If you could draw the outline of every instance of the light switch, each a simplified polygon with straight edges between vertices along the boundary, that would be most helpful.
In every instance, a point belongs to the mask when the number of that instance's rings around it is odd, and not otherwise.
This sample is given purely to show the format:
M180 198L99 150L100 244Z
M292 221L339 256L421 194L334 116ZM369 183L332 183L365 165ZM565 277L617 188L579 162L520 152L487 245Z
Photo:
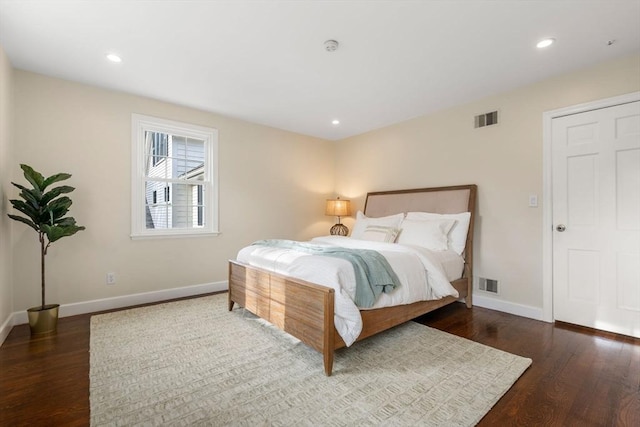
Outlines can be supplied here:
M530 195L529 196L529 207L538 207L538 196L534 194Z

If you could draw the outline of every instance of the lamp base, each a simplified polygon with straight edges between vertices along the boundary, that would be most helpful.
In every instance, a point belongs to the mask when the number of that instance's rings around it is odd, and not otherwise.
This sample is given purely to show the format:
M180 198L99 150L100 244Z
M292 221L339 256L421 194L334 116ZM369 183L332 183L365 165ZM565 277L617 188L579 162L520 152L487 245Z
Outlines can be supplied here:
M349 232L349 229L344 225L340 223L338 223L331 227L330 232L331 235L347 236Z

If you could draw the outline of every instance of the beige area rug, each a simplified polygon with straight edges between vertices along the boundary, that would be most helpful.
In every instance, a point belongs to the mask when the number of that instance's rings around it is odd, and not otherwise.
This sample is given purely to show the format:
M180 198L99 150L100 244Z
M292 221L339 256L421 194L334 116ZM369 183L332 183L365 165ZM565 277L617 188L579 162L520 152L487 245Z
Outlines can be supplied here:
M249 426L343 426L366 425L402 426L471 426L477 423L530 365L532 361L412 322L405 324L336 352L333 376L324 376L322 355L237 307L233 312L227 312L227 294L212 296L94 316L91 320L90 352L90 401L92 426L168 425L173 426L203 425L210 426L244 425Z

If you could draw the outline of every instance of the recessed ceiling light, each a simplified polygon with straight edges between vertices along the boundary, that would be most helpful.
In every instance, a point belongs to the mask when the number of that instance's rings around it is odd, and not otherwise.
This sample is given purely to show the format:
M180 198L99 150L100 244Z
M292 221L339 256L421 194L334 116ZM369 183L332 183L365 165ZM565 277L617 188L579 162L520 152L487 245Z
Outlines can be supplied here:
M340 121L336 119L334 119L333 121L332 119L332 124L335 125L339 125L340 123Z
M106 57L109 60L113 62L118 63L122 62L122 61L121 57L117 55L112 53L113 54L107 54Z
M547 47L551 45L555 42L555 39L553 38L547 38L538 42L536 46L538 48L543 48Z

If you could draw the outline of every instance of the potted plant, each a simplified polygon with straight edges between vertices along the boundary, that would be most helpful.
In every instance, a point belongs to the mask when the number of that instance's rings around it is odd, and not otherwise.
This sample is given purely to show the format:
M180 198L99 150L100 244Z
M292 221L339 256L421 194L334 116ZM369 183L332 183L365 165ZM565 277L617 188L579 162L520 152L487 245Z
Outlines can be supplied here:
M27 181L31 184L32 188L28 188L19 184L11 183L20 190L19 196L24 200L10 200L12 206L26 216L7 214L12 219L24 223L35 230L38 235L40 246L41 274L41 305L27 309L32 335L54 332L57 326L59 304L45 304L45 257L50 245L63 237L70 236L86 228L78 225L73 217L65 217L72 203L71 199L63 194L71 192L76 188L64 185L52 188L47 191L48 187L57 182L69 179L72 175L65 173L59 173L46 178L28 165L20 164L21 168Z

